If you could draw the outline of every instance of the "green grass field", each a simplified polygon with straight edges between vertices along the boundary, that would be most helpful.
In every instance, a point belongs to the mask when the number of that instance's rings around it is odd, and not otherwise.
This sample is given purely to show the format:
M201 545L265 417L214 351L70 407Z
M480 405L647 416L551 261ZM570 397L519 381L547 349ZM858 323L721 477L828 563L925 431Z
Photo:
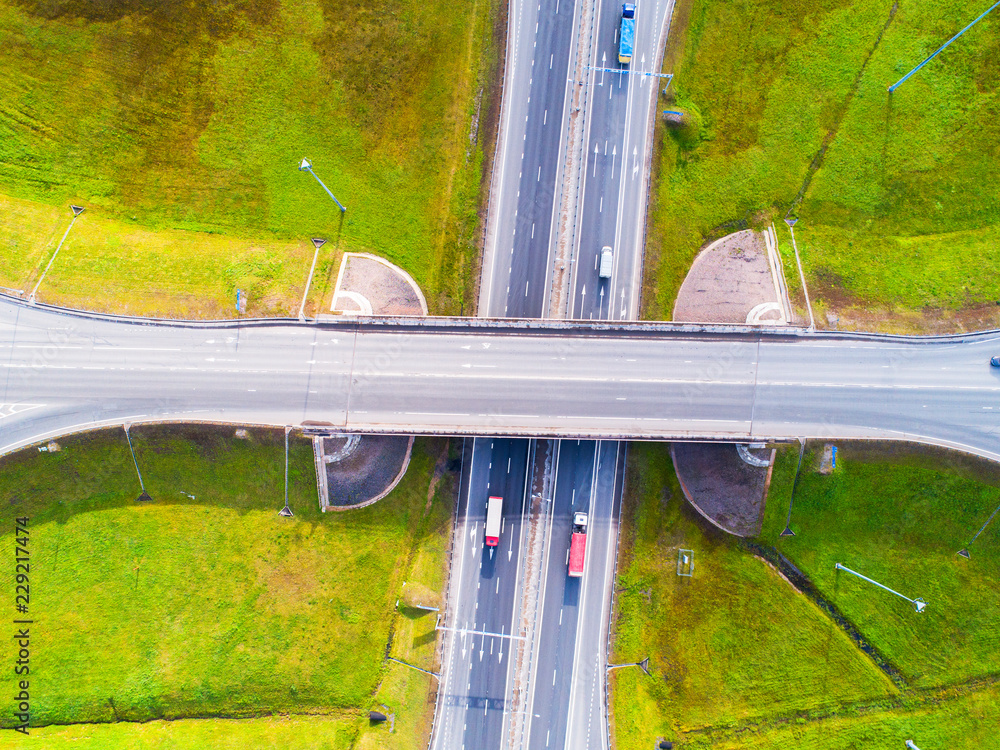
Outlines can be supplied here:
M363 726L368 724L367 717L294 716L236 720L214 719L155 721L143 723L93 724L46 727L32 730L28 738L8 730L0 731L0 748L19 748L28 745L42 746L51 750L179 750L245 750L249 748L286 748L290 750L351 750Z
M1000 502L1000 468L983 468L976 472L960 471L893 449L889 455L847 445L839 450L841 468L826 477L813 470L816 455L807 453L793 505L792 525L796 537L777 537L784 527L789 491L776 483L769 498L762 538L795 563L815 584L903 674L913 687L932 688L957 684L1000 673L1000 604L995 595L995 583L1000 573L1000 525L988 527L971 549L971 561L956 556ZM929 605L919 617L911 605L833 567L838 562L912 598L923 597ZM797 449L786 459L790 465L797 456Z
M283 309L304 285L312 255L309 237L328 238L320 271L328 276L342 250L371 251L405 267L421 285L434 312L451 312L470 300L476 278L476 232L483 154L495 93L492 73L498 53L492 30L499 7L494 0L475 0L446 6L398 0L372 7L334 0L236 2L224 4L57 2L0 4L0 194L29 203L0 213L0 286L30 289L68 224L70 201L86 206L38 297L116 311L130 295L145 294L161 300L141 311L175 315L229 314L240 277L259 282L258 298L251 297L251 314ZM343 215L310 175L296 169L304 155L349 211Z
M734 538L704 529L699 517L685 503L672 468L667 444L631 444L630 450L629 498L623 521L613 662L635 662L649 656L652 678L633 668L615 671L613 697L618 748L648 748L653 734L674 737L706 727L754 723L773 715L831 711L844 704L881 699L896 694L893 686L809 600L794 591L768 565L742 551ZM694 550L695 575L687 579L676 575L679 548Z
M678 3L663 70L676 74L671 87L676 106L690 113L692 122L678 133L659 124L644 300L646 318L669 318L678 289L696 252L705 241L746 225L778 224L788 279L799 288L789 234L781 220L789 209L800 219L794 231L817 312L838 312L844 325L908 330L1000 325L1000 256L994 250L1000 226L1000 161L995 157L1000 135L997 47L1000 42L1000 15L987 18L889 97L886 88L985 9L948 0L900 4L890 20L891 4L869 0L806 2L782 0L741 0L729 3L685 0Z
M820 749L886 747L909 738L924 738L930 746L978 748L992 735L1000 707L996 683L1000 613L995 597L997 530L983 535L973 547L971 562L955 556L1000 500L1000 476L995 469L957 459L942 468L938 458L841 446L839 471L825 477L815 471L815 455L808 453L795 497L792 525L798 536L781 540L798 450L784 449L774 471L761 544L776 544L904 676L898 689L822 610L734 539L706 526L682 498L665 445L630 445L629 490L624 507L612 662L621 663L650 658L651 677L634 668L615 670L612 682L612 709L617 748L643 750L658 736L682 742L682 747ZM930 602L926 612L918 616L909 604L832 569L835 560ZM679 547L694 551L695 573L690 579L675 575Z
M324 714L333 747L346 747L372 733L364 747L395 748L427 735L431 716L427 692L437 687L418 672L384 664L387 646L433 669L433 631L413 633L409 618L394 611L405 581L440 596L441 574L427 572L444 568L453 492L451 475L434 469L443 465L446 441L417 440L408 474L388 498L359 511L321 514L318 508L310 442L292 440L289 489L294 519L276 516L283 501L283 439L280 431L252 430L250 440L233 439L230 429L137 427L130 431L152 504L137 505L138 484L123 433L106 432L65 439L58 454L20 453L3 460L0 483L5 538L11 546L14 516L31 517L31 614L39 623L32 632L32 724L40 725L212 717L227 719L283 714ZM381 704L397 716L396 733L368 727L362 713ZM129 726L116 742L155 747L164 725L152 724L148 732ZM201 723L193 722L169 746L197 746ZM266 723L235 722L233 732L284 732ZM12 565L0 577L13 590ZM13 674L2 679L6 691L14 689Z

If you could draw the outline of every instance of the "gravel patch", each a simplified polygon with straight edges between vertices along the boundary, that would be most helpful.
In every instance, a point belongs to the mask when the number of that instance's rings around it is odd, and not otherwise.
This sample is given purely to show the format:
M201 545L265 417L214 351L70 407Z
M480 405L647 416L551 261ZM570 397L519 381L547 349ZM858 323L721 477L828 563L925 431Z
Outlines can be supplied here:
M715 525L728 533L743 537L754 536L759 532L762 521L770 469L751 466L742 460L733 444L675 443L672 447L675 470L686 497L698 511ZM766 459L772 452L768 449L750 451L755 456Z
M710 245L697 256L679 291L673 314L674 322L694 322L744 324L748 313L756 306L763 303L781 303L777 298L764 242L760 234L751 230L744 230L724 237ZM770 316L776 320L777 312Z
M362 506L380 498L392 488L405 471L408 461L413 438L408 436L382 435L363 435L349 452L339 460L324 464L328 494L328 507L334 509L344 509ZM336 454L346 441L342 438L321 438L324 443L331 442L332 454Z
M745 230L724 237L705 248L696 258L679 291L674 310L674 322L689 322L745 324L750 311L771 302L775 309L761 316L761 323L777 323L781 315L777 287L781 285L774 279L762 233ZM700 514L722 530L740 537L754 536L760 531L770 476L770 467L752 467L739 456L734 444L674 443L672 449L674 466L686 498ZM771 451L754 450L750 454L766 459Z
M379 258L363 254L345 253L332 307L332 311L347 314L364 314L368 310L361 310L356 296L364 298L370 306L373 315L427 315L426 303L420 290L412 278L401 269Z

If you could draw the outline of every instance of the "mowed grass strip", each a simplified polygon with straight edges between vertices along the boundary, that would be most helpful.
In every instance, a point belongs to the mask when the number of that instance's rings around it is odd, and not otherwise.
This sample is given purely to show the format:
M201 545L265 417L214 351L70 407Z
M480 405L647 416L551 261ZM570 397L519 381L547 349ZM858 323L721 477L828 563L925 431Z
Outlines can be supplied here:
M199 232L171 230L153 231L86 212L75 223L38 292L39 299L50 304L128 315L171 317L222 318L235 316L236 291L240 290L248 297L247 316L289 315L299 308L313 254L313 245L309 241L249 240ZM7 247L23 249L2 272L1 285L16 285L30 293L70 222L71 211L38 203L0 196L0 239ZM340 258L336 249L323 249L324 269ZM314 280L307 312L316 310L319 282ZM23 233L28 227L35 227L35 233Z
M840 313L844 325L905 329L997 325L1000 292L994 248L1000 219L1000 160L991 157L1000 141L1000 119L996 118L1000 73L995 51L1000 41L1000 20L988 17L890 97L884 89L976 16L973 8L947 0L900 6L870 0L824 0L820 2L684 0L678 3L663 70L673 73L674 107L688 112L689 124L678 131L658 125L643 315L652 319L669 317L676 294L694 255L705 241L738 228L780 221L805 186L795 231L820 325L826 325L825 311Z
M1000 608L995 584L1000 572L1000 526L989 526L970 549L971 561L957 556L1000 502L1000 474L995 467L981 466L970 471L961 460L943 454L930 460L920 452L887 445L882 453L860 446L840 445L837 470L828 476L817 473L817 453L807 453L793 503L792 524L796 537L777 537L784 526L790 487L773 483L762 536L809 576L817 587L916 687L928 688L973 680L1000 672ZM907 596L926 599L928 607L918 615L911 604L849 574L834 570L838 562ZM785 456L785 477L794 471L796 449Z
M335 0L242 0L224 5L57 3L6 4L0 12L0 193L61 208L74 201L88 207L88 214L152 230L181 229L234 237L229 265L244 263L245 247L298 243L316 235L331 240L330 250L372 251L406 268L422 286L434 312L450 312L468 300L475 275L475 241L485 134L477 127L495 93L486 79L498 53L492 30L499 6L494 0L473 0L445 5L396 0L373 7ZM21 287L38 271L38 245L52 233L22 217L6 215L0 258L12 258L5 285ZM181 267L216 284L208 300L228 297L233 280L219 275L213 262L203 264L192 254L151 265L140 277L147 295L169 294ZM123 254L113 238L104 248L93 238L89 264L66 265L62 297L87 303L86 288L96 288ZM288 277L303 285L312 255L273 253L267 257L269 279ZM297 169L305 156L349 211L343 215L311 176ZM127 248L137 243L124 226L104 225ZM17 260L28 247L37 263ZM94 279L71 282L68 276L89 273ZM327 276L335 268L329 257L321 270ZM128 251L120 274L129 274Z
M231 430L207 428L133 427L131 434L152 504L137 504L138 482L123 432L102 432L64 440L58 454L18 454L4 459L0 480L7 543L15 516L31 517L31 613L39 623L32 636L32 721L35 725L194 717L244 717L276 712L367 710L384 674L383 662L392 629L395 602L414 555L414 546L431 536L431 548L443 549L441 523L425 521L450 512L449 484L428 497L432 469L444 446L440 441L417 440L408 474L389 497L366 509L343 513L319 513L310 442L292 437L288 494L295 518L279 518L284 489L284 445L281 431L251 430L250 440L234 439ZM13 589L12 570L4 570L1 579ZM13 690L13 672L3 683Z
M924 705L850 714L811 721L804 717L763 727L744 728L737 732L708 732L704 737L688 738L684 747L709 747L715 750L865 750L872 748L906 748L905 741L910 739L920 748L947 748L951 750L980 750L994 745L1000 723L1000 691L995 684L969 693L940 696Z
M819 609L782 579L771 567L743 551L732 537L707 529L682 498L666 444L642 443L630 445L628 491L623 517L612 663L637 662L648 656L651 677L632 667L612 672L612 710L617 748L646 750L657 735L675 739L704 727L754 724L775 715L834 711L844 704L889 698L897 692L884 676ZM693 549L694 577L677 576L678 549Z
M0 731L0 748L20 748L32 744L54 750L68 749L79 750L245 750L249 748L283 748L289 750L351 750L363 726L368 724L367 716L348 715L344 716L313 716L267 717L241 720L217 719L154 721L144 723L90 724L33 728L28 738L9 729Z

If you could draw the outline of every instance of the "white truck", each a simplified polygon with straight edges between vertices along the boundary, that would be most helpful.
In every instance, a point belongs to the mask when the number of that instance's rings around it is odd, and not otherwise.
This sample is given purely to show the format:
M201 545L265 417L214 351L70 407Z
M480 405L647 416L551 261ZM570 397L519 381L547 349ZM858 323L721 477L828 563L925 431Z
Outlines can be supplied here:
M613 252L611 247L607 246L602 248L599 264L599 278L611 278L613 267Z

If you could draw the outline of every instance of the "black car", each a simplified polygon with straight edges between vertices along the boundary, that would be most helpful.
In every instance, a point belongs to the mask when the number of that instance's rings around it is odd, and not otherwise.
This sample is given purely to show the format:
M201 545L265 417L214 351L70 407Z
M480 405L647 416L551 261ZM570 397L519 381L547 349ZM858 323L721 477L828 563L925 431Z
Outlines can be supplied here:
M991 358L990 362L991 366L1000 368L1000 356L995 356Z

